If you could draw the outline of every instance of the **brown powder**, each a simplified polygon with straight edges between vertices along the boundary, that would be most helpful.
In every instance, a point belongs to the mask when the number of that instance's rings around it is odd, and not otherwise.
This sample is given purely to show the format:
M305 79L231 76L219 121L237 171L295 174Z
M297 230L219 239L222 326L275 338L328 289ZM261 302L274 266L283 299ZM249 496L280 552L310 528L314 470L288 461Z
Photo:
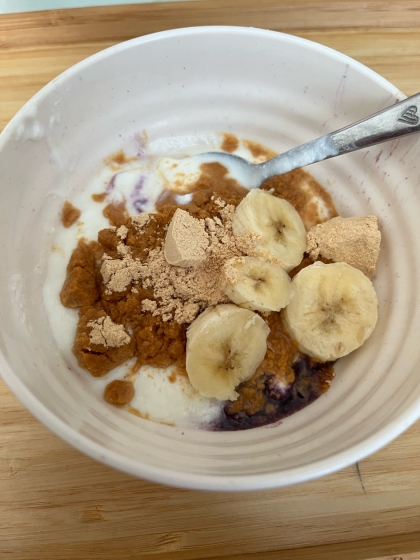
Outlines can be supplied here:
M173 317L179 323L191 322L199 312L210 306L228 302L228 298L223 292L221 283L222 277L222 269L225 262L235 256L242 256L242 252L237 248L235 239L232 232L232 217L235 209L234 205L227 205L219 211L219 216L205 218L204 222L209 241L204 262L198 266L187 269L173 266L166 262L161 248L157 248L150 252L148 263L148 271L151 275L151 284L154 290L154 296L159 299L158 307L154 313L168 320Z
M210 306L229 301L221 286L221 276L222 268L226 260L243 254L237 248L231 225L235 207L229 204L219 212L220 216L209 217L204 220L206 229L210 242L206 252L206 259L200 266L189 269L183 273L176 268L170 274L174 291L174 295L191 304L198 304L195 308L190 308L198 311Z
M151 312L153 316L161 316L164 322L174 320L180 324L192 322L201 311L210 306L230 301L222 289L222 269L225 262L235 256L241 256L245 253L238 248L232 230L232 219L235 209L235 205L223 204L220 198L214 208L218 215L201 219L194 218L188 212L178 209L173 215L180 214L190 225L193 232L198 224L199 231L205 235L206 243L203 260L198 266L192 267L174 266L167 262L162 244L149 250L145 259L133 258L134 247L126 245L122 242L118 243L116 259L104 254L101 270L106 295L116 292L125 292L133 284L137 285L143 290L152 288L155 301L148 299L142 301L141 310ZM128 222L128 229L137 228ZM131 239L129 232L127 240Z
M377 217L371 216L346 218L336 217L311 229L307 235L307 252L312 260L316 260L320 256L335 262L345 262L361 271L370 279L374 274L379 254L381 235L378 229Z
M105 319L108 315L102 308L101 303L96 303L92 306L86 306L81 308L79 312L79 321L73 347L73 351L78 361L79 366L86 369L95 377L101 377L119 365L125 362L135 354L136 350L136 343L134 338L128 336L127 343L120 346L104 346L102 336L100 344L93 344L90 335L93 327L89 323L96 323L98 319Z
M120 203L111 203L106 206L103 210L103 214L109 221L111 225L118 228L126 223L130 216L129 215L126 209L125 201Z
M71 227L81 215L81 211L75 207L68 201L66 200L62 208L61 215L61 220L64 227L67 228Z
M239 273L238 269L236 265L240 263L244 263L245 259L241 257L238 257L227 260L225 263L222 270L223 275L223 279L229 284L233 285L237 284Z
M100 317L87 323L87 326L91 328L89 335L90 343L96 345L102 345L108 348L118 348L130 343L130 337L126 332L122 324L115 324L109 316Z
M127 409L130 413L140 418L148 420L150 419L150 417L149 413L142 413L137 409L133 407L129 406ZM163 422L161 422L159 423L165 424L167 424Z
M218 193L222 192L231 191L231 196L235 196L235 194L239 193L244 196L247 194L247 190L243 187L234 179L229 176L229 173L227 168L218 162L204 163L200 167L201 174L196 184L192 185L190 191L191 192L198 190L205 189L209 191L218 199Z
M123 240L126 239L128 233L128 229L126 226L122 225L116 230L116 234L119 238Z
M196 266L201 263L206 259L206 251L209 245L209 237L205 229L205 224L204 220L200 220L193 217L186 211L181 209L177 209L170 223L165 240L164 252L167 262L175 266L184 267Z
M135 391L133 383L131 381L119 380L114 380L107 385L104 392L104 397L105 401L112 405L117 406L128 404L132 399L134 397Z
M102 247L98 244L94 242L87 242L82 238L73 252L67 267L67 271L66 278L60 293L60 299L63 306L69 308L73 308L80 307L92 304L99 299L99 293L96 276L96 263L101 257L102 251Z
M234 134L228 133L224 133L223 136L223 141L221 145L221 150L227 152L231 153L236 151L237 150L239 146L239 142L238 138Z
M252 156L262 162L275 157L278 155L276 152L257 142L252 141L248 140L243 140L244 146L251 152Z
M92 194L91 197L94 201L99 203L103 202L106 198L107 197L107 193L105 192L102 193Z
M212 197L212 199L211 199L218 207L223 208L227 205L226 204L224 200L223 201L220 197L214 198L216 197Z
M240 236L236 236L236 244L237 248L245 254L250 256L254 256L258 257L260 255L255 252L255 246L263 239L263 235L252 232L250 232Z
M152 313L157 310L157 305L156 301L148 299L144 299L141 303L142 307L142 311L146 312L150 312Z
M138 231L142 231L144 228L149 222L151 218L149 214L147 213L141 213L140 215L131 217L131 221Z
M145 267L138 259L133 259L130 253L130 248L121 244L118 247L118 253L127 252L122 259L113 259L108 255L104 254L101 270L103 281L106 287L106 292L104 293L110 294L113 292L124 292L131 282L139 280L142 276L142 272Z
M105 164L113 170L116 170L123 165L131 162L136 161L136 157L131 157L127 156L123 150L120 150L110 155L103 160Z

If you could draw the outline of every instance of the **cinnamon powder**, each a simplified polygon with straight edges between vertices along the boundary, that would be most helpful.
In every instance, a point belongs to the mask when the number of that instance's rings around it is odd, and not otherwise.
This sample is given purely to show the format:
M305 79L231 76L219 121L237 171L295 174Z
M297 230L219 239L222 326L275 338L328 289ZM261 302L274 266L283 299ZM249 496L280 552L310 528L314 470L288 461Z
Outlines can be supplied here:
M81 211L70 203L70 202L66 200L62 208L61 215L61 220L64 227L67 228L71 227L79 218L81 214Z

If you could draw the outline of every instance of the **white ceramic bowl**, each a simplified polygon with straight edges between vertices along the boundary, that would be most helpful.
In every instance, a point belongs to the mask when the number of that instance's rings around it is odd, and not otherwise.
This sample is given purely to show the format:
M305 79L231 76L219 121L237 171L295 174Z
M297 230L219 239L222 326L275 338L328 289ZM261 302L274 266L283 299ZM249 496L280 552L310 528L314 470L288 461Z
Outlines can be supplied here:
M328 188L341 215L374 214L380 219L383 241L375 284L380 301L379 322L373 335L361 349L339 362L331 390L310 406L276 426L233 433L182 430L141 419L110 406L93 397L82 373L70 370L54 342L43 305L42 287L60 205L95 173L101 157L118 147L119 134L129 135L146 129L151 143L168 145L176 152L180 140L203 143L217 131L228 131L265 143L279 152L360 119L405 97L395 87L364 66L328 48L298 38L269 31L230 27L212 27L175 30L147 36L109 48L68 70L39 92L10 123L0 138L0 277L0 371L8 385L37 418L74 446L102 462L132 474L163 483L191 488L227 490L257 489L292 484L338 470L375 451L401 433L420 416L419 345L420 236L417 231L420 205L418 138L412 137L312 166L311 173Z

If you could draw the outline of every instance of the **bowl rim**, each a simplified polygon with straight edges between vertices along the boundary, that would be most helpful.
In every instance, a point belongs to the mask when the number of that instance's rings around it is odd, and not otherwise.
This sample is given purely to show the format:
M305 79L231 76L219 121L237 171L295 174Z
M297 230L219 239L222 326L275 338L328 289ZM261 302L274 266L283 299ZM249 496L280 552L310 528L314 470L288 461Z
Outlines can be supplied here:
M83 453L109 466L131 475L166 485L198 490L231 491L258 490L286 486L311 480L337 471L354 464L388 444L420 418L420 407L418 402L414 402L398 416L374 434L362 441L339 453L334 453L323 459L307 465L275 472L247 475L205 475L171 470L142 463L136 460L123 457L81 434L58 418L30 392L24 384L15 374L0 350L0 374L7 385L29 411L54 433ZM306 39L279 32L251 27L231 26L201 26L162 31L128 40L103 50L70 67L47 84L24 105L6 126L0 136L0 150L4 147L13 133L16 126L31 106L48 96L57 86L78 73L79 69L86 68L115 53L143 44L168 38L189 35L228 33L232 35L269 36L287 43L303 45L313 50L344 63L373 80L387 92L402 99L407 97L400 90L374 71L355 60L333 49Z

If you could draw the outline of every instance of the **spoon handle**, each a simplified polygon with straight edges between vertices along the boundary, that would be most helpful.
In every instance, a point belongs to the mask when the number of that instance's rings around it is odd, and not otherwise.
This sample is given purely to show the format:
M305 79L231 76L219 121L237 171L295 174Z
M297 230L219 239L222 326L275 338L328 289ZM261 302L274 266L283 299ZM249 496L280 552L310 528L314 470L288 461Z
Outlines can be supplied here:
M261 173L265 179L280 174L320 161L381 143L393 139L420 132L420 93L419 93L355 123L290 150L266 162L259 165Z
M407 135L420 132L420 94L415 95L399 102L390 107L360 121L329 134L338 152L337 155L343 154Z

